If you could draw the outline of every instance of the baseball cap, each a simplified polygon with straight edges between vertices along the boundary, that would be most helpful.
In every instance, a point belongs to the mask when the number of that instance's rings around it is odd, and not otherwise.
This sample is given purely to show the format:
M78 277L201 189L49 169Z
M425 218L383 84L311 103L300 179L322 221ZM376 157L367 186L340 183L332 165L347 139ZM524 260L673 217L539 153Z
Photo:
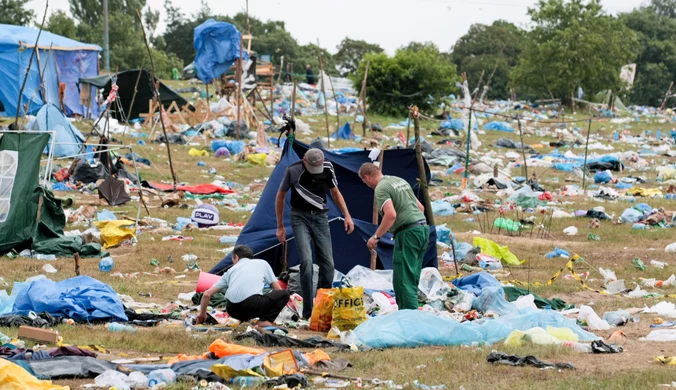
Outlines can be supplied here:
M319 174L323 172L324 168L324 155L322 151L316 148L312 148L307 151L304 156L305 166L309 173L314 174Z

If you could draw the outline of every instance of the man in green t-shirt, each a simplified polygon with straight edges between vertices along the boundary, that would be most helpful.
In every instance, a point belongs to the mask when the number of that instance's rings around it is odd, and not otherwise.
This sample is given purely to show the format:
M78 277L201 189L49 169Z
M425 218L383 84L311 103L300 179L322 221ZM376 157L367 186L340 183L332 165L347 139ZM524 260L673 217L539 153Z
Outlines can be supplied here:
M395 244L393 256L393 284L399 309L418 309L417 293L424 255L428 249L429 239L429 229L426 222L423 205L416 198L410 185L403 179L393 176L384 176L378 167L371 163L364 163L359 170L359 176L367 186L375 190L375 199L382 221L375 233L368 241L367 245L370 250L374 250L380 238L389 230L395 237Z

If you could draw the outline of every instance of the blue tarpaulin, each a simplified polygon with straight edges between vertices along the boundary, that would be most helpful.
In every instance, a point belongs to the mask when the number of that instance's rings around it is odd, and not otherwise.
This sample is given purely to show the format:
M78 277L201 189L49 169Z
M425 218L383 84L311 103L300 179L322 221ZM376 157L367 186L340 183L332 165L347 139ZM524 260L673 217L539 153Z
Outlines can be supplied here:
M38 61L34 56L21 99L20 114L24 114L24 105L28 106L26 113L33 114L46 103L59 104L58 94L59 82L65 84L64 106L66 114L74 114L85 115L87 109L80 104L80 91L77 84L80 77L94 76L98 75L98 55L101 50L100 46L87 44L44 31L42 31L38 45L38 52L40 60L38 69ZM0 81L0 100L5 111L0 111L0 116L14 116L17 111L18 96L37 38L38 30L30 27L0 24ZM43 82L44 90L41 86L41 73ZM92 88L92 96L96 96Z
M464 291L471 292L478 296L479 296L484 288L488 287L497 286L501 286L501 284L494 276L490 274L485 272L481 272L456 279L452 282L454 286Z
M333 139L343 139L348 140L352 138L352 131L349 123L345 121L345 124L339 129L331 135L332 140Z
M194 29L194 48L196 52L195 65L198 77L202 82L207 83L218 78L228 70L239 57L240 53L240 46L241 34L234 25L224 22L217 22L211 18ZM245 50L243 56L246 61L249 58L248 54Z
M366 246L366 240L375 233L377 226L372 223L374 191L364 184L358 176L358 171L363 162L370 162L368 150L340 155L324 150L326 160L332 162L340 189L355 224L355 230L350 236L345 233L343 221L337 217L343 216L328 193L327 197L330 209L328 215L333 247L333 254L336 270L346 273L357 265L370 266L370 252ZM257 258L267 260L276 271L280 271L284 255L284 251L276 236L277 225L276 221L275 202L277 192L287 167L301 158L310 146L297 142L285 143L281 159L270 176L262 195L249 221L238 237L237 244L250 245ZM410 183L417 194L421 196L417 180L419 174L414 149L392 149L384 151L384 174L398 176ZM290 222L290 200L291 192L288 192L286 200L284 224L287 232L287 245L288 267L300 264ZM388 234L381 239L377 249L380 261L385 269L392 269L393 237ZM437 267L436 229L431 226L430 244L422 267ZM227 257L208 272L221 275L231 263L231 257ZM429 168L424 166L429 180Z
M460 119L449 119L451 120L446 120L441 122L440 124L440 128L445 129L459 130L464 130L464 124L462 120Z
M505 122L498 121L494 121L486 124L484 127L485 130L491 130L507 132L514 132L514 130L510 125Z
M77 321L88 322L100 320L113 320L128 321L122 302L116 292L109 286L88 276L79 276L58 282L44 279L34 281L16 297L13 309L14 312L47 312L55 317L64 317L71 318Z

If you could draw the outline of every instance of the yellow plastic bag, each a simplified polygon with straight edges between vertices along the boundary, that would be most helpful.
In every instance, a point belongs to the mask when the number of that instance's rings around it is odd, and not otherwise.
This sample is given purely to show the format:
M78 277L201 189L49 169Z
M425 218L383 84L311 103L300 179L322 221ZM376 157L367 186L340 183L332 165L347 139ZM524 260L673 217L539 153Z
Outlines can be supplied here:
M331 327L333 308L333 291L330 289L319 289L316 296L310 321L309 329L312 331L321 332L327 332Z
M125 240L130 239L135 237L134 222L125 220L111 220L107 221L99 221L95 222L95 226L100 230L100 233L103 249L105 249L119 245Z
M253 153L247 155L247 160L248 162L260 165L266 165L266 160L268 156L266 153Z
M267 376L270 377L278 377L284 375L292 374L298 372L299 370L298 364L292 350L290 349L286 349L269 355L264 358L263 367Z
M566 341L579 342L579 337L569 328L560 328L548 326L546 328L547 333L551 335L561 341Z
M263 375L257 373L251 369L237 370L227 365L223 364L216 364L211 367L210 370L220 377L229 380L238 376L247 376L262 377Z
M490 240L475 236L473 240L473 247L481 247L481 253L484 253L494 257L510 265L521 265L526 261L519 261L517 257L509 251L508 246L500 246L496 243Z
M334 303L333 308L331 327L336 327L341 331L351 330L355 328L367 319L366 310L363 299L365 290L361 287L342 287L334 289L333 300Z
M69 390L69 386L60 386L52 384L52 382L47 380L39 380L29 373L23 368L11 362L4 359L0 359L0 389L7 390L24 390L28 389L35 390Z
M209 155L208 151L196 149L195 148L191 148L189 151L189 155L195 157L199 157L204 156L208 157Z
M535 327L523 332L524 331L515 330L508 336L503 345L518 347L530 344L543 345L552 345L561 344L560 340L550 334L544 329L539 327Z

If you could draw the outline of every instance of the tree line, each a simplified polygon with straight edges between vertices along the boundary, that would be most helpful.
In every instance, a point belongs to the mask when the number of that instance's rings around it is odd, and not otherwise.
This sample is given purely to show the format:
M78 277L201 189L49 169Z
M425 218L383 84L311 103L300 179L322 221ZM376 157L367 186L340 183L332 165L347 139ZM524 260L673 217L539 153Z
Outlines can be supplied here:
M461 74L466 74L470 89L487 86L487 99L508 99L513 91L519 99L554 98L568 102L581 90L588 101L600 91L611 90L629 104L659 106L670 83L676 75L676 0L652 0L632 11L613 16L604 10L599 0L540 0L528 11L531 21L526 30L502 19L490 25L476 24L447 51L440 50L435 44L413 42L401 47L390 57L379 45L345 37L333 54L313 43L302 45L287 31L283 21L264 21L241 13L231 16L215 15L203 0L199 11L191 15L184 14L169 0L165 0L166 30L161 34L156 33L160 12L146 7L146 0L109 0L110 69L149 68L141 33L141 25L150 37L156 69L159 77L169 77L173 68L180 69L194 60L193 29L210 18L231 23L244 33L253 34L252 49L260 55L267 54L278 68L283 56L285 64L292 64L291 72L300 78L308 64L318 73L319 66L318 54L321 49L326 72L333 75L348 75L359 88L368 63L369 71L367 89L371 110L386 114L402 114L410 104L417 104L422 110L432 108L457 89ZM50 13L45 30L85 42L103 45L103 18L100 0L69 0L70 16L61 10ZM36 15L25 7L28 0L0 0L0 23L27 25L35 23ZM631 63L636 63L636 77L632 87L620 80L620 68ZM136 17L136 9L143 9L142 25Z

